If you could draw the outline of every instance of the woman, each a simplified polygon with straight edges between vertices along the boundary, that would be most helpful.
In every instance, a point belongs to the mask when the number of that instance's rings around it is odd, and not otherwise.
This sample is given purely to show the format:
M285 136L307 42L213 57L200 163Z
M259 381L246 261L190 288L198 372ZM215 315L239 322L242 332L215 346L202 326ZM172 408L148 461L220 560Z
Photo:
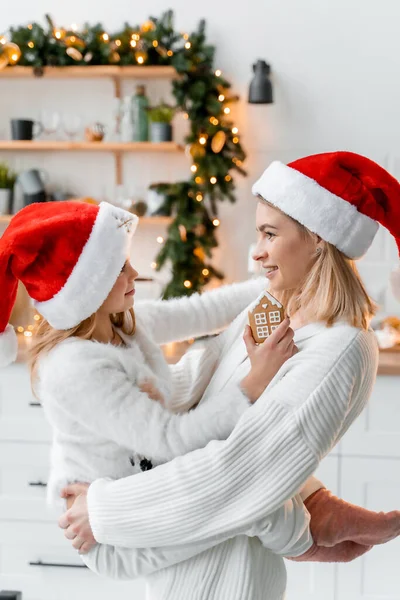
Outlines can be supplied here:
M195 589L199 598L236 600L269 598L275 600L283 598L285 590L285 571L282 558L265 549L259 541L243 536L254 523L277 510L301 488L323 458L341 438L366 404L374 384L377 365L377 344L368 326L373 307L356 272L353 260L362 256L371 244L380 223L388 228L396 238L400 237L399 224L392 218L399 211L400 185L385 170L366 158L348 152L336 152L303 158L288 165L273 163L252 189L260 199L257 209L257 227L260 237L255 257L267 271L272 293L283 302L292 318L299 352L285 363L255 405L244 414L228 440L215 442L147 473L117 481L98 480L90 486L86 504L85 493L81 493L74 505L59 521L78 548L93 536L99 543L136 548L157 548L212 543L234 536L209 550L152 577L149 586L155 598L192 598ZM265 363L262 359L262 347L255 347L247 328L244 345L241 336L247 320L247 310L226 332L218 353L214 376L202 402L222 392L227 385L244 379L247 396L255 398L260 391L259 382ZM325 493L313 488L305 491L304 495ZM65 494L78 492L83 488L71 487ZM362 535L355 535L354 541L366 542Z

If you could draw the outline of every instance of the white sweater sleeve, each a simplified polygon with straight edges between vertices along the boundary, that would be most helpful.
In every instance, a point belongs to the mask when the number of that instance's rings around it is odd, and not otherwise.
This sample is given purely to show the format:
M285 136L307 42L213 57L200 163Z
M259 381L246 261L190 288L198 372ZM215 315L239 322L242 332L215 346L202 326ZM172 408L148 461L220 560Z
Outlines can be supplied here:
M364 405L370 395L375 379L377 359L375 346L356 333L346 345L326 344L323 357L319 347L301 358L301 352L291 369L244 414L231 435L226 441L211 442L208 446L153 470L117 481L97 480L89 487L88 502L90 519L95 538L100 542L132 547L156 547L201 541L240 530L272 513L298 492ZM169 510L164 510L166 497L168 501ZM355 392L357 401L352 400Z
M182 412L187 411L199 402L203 396L222 357L223 348L230 338L230 331L228 329L214 337L197 343L200 347L195 346L185 353L178 363L169 366L173 383L173 392L166 402L167 407L174 412ZM217 394L217 397L210 401L217 402L227 393L225 392ZM247 307L243 312L236 317L241 322L243 313L247 311Z
M202 341L202 347L198 348L194 347L187 352L175 365L169 365L173 383L172 393L166 401L166 406L175 412L183 412L187 411L198 403L204 394L209 383L214 373L220 357L220 353L224 334L221 334L216 337L206 341Z
M53 425L57 427L57 421L66 414L93 433L155 461L166 461L206 445L210 440L227 438L242 415L251 405L238 386L232 385L227 388L218 402L208 402L187 413L173 414L159 403L150 399L146 394L142 393L119 364L103 352L100 344L98 349L92 348L90 354L82 354L75 348L61 365L59 360L49 360L41 370L41 378L46 388L46 400L43 404L47 417ZM68 378L71 384L65 389L60 386L61 372L64 381Z
M161 300L138 303L135 307L135 312L139 321L150 337L160 344L176 341L185 340L191 337L197 337L213 333L229 325L235 317L253 301L266 287L266 279L261 277L256 279L224 286L204 293L165 301Z
M87 554L82 556L84 563L93 571L102 576L117 579L133 579L147 576L157 571L186 560L209 549L229 539L229 535L221 535L205 542L198 542L180 546L168 546L161 548L129 548L98 544ZM300 498L296 497L288 501L270 516L256 523L247 532L242 532L251 537L259 537L264 547L271 550L276 554L287 556L298 556L306 552L312 544L312 539L309 528L309 515Z

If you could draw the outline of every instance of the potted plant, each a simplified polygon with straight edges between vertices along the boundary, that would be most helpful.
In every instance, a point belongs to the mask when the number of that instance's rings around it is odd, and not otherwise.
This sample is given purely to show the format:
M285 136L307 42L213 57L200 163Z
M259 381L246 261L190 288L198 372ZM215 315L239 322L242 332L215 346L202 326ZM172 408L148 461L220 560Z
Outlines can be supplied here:
M153 142L163 142L172 141L172 127L171 122L176 112L176 108L163 102L157 106L151 107L148 110L150 125L150 140Z
M0 163L0 214L11 214L11 208L13 191L15 182L16 182L17 174L10 170L10 169L6 163Z

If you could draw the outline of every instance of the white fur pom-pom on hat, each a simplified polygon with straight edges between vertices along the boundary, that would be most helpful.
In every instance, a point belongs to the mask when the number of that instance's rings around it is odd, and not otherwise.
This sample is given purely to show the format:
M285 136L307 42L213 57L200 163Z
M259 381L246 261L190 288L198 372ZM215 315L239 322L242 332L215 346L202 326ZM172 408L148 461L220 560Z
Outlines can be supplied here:
M16 360L17 355L18 351L18 343L16 334L13 327L9 323L4 332L0 334L0 367L4 367L7 366Z

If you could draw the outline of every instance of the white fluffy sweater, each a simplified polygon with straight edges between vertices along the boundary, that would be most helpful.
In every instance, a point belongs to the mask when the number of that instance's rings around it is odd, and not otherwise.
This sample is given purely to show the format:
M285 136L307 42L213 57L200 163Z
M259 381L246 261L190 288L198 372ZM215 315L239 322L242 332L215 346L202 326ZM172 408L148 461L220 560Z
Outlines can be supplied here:
M145 565L159 569L162 559L173 562L173 547L178 561L186 551L188 560L154 573L149 579L149 598L160 600L184 600L195 597L202 600L281 600L285 595L286 575L281 553L283 544L288 541L295 546L305 539L291 520L293 537L288 536L289 517L296 514L296 505L287 504L315 470L321 460L341 438L366 404L374 384L377 366L377 346L373 333L359 330L341 322L328 329L322 323L314 323L295 331L295 342L301 351L285 363L257 403L244 413L233 432L226 441L217 441L146 473L116 481L99 480L90 485L88 499L90 520L96 539L103 544L137 549L130 556L127 549L114 564L116 576L129 571L134 575ZM225 333L211 343L210 350L217 357L212 380L199 407L212 403L240 381L248 371L249 365L242 337L248 314L246 310ZM275 534L271 544L274 554L265 548L270 540L247 537L242 534L258 534L270 515L271 521L264 532ZM93 552L92 567L105 572L102 554ZM210 370L210 364L204 354L204 368ZM281 520L283 509L288 519Z

